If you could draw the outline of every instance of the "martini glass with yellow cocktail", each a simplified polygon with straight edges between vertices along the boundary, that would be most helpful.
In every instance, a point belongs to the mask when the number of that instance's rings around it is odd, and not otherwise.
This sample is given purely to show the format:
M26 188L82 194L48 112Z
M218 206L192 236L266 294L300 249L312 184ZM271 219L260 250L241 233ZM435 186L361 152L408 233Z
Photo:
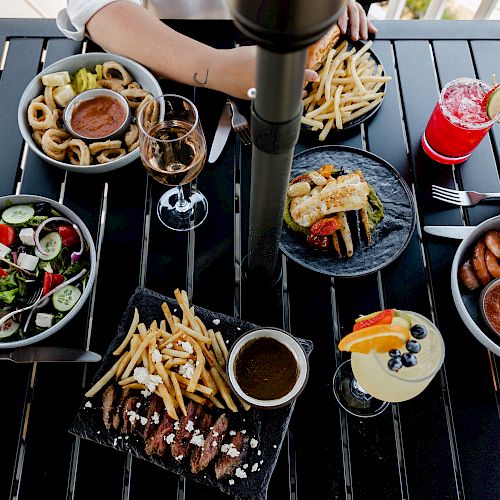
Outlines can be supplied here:
M402 402L417 396L427 387L442 365L445 351L443 339L437 328L430 320L415 312L393 309L386 309L357 319L352 332L343 338L339 344L339 350L351 353L351 359L341 364L334 375L334 393L339 403L346 411L357 416L366 417L378 415L388 406L389 402Z

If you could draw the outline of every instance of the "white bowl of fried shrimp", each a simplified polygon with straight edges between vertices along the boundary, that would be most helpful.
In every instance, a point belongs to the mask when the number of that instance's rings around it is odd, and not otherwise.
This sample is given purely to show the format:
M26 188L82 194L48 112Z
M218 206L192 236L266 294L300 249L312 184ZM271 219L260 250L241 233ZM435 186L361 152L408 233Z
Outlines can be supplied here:
M46 162L64 170L81 173L102 173L120 168L139 158L139 133L135 118L146 102L162 93L161 87L155 77L144 67L132 60L118 55L106 53L87 53L67 57L47 67L29 83L20 100L18 111L18 121L20 130L24 139L35 153ZM97 87L109 89L119 93L128 101L132 117L131 123L123 135L113 139L94 141L81 139L70 135L65 127L63 118L64 108L71 98L84 90ZM70 81L62 79L60 87L53 86L47 75L65 73L69 74ZM163 109L155 109L150 121L161 120ZM45 80L46 86L42 81L43 76Z

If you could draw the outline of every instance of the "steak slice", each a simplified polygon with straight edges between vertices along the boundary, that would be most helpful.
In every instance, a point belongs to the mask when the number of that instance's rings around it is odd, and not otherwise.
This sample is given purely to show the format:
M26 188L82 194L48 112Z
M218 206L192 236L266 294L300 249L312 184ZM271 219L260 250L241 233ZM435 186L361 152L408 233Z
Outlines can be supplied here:
M167 444L167 436L172 435L172 440L174 436L174 420L170 417L166 411L164 411L159 425L152 433L145 445L145 452L149 455L155 454L161 456L163 456L166 450Z
M186 410L187 414L180 419L179 423L179 427L176 433L174 441L171 446L171 451L174 458L179 461L188 456L191 448L191 444L190 441L192 437L192 432L196 426L198 417L200 415L202 408L199 404L190 401Z
M218 453L228 427L228 421L226 415L222 414L217 420L213 426L205 440L204 446L202 448L201 455L198 462L196 470L198 472L206 468Z
M161 416L164 406L163 400L154 393L149 399L149 405L146 417L147 417L147 422L144 429L143 436L144 441L147 442L147 441L153 433L159 423L159 421L156 425L153 421L153 416L156 412L161 418Z
M125 401L128 397L130 392L129 389L123 389L121 392L120 399L114 413L112 425L115 430L119 430L121 423L121 417L123 405Z
M115 407L115 401L118 395L116 387L113 384L108 386L102 395L102 402L103 422L107 430L110 430L112 425L113 414Z
M122 421L121 434L127 434L135 429L136 424L136 420L130 418L129 412L135 412L132 414L135 414L137 408L136 405L139 401L139 398L135 396L130 396L132 397L127 398L123 406L122 411Z
M199 419L199 423L197 429L204 438L203 442L203 446L196 446L191 456L191 469L193 473L197 473L201 471L199 467L200 463L200 460L206 437L207 437L213 422L213 416L209 413L203 412Z
M215 470L216 478L219 479L227 475L231 475L239 465L243 462L248 450L248 438L238 431L232 438L229 443L222 445L220 454L215 465Z

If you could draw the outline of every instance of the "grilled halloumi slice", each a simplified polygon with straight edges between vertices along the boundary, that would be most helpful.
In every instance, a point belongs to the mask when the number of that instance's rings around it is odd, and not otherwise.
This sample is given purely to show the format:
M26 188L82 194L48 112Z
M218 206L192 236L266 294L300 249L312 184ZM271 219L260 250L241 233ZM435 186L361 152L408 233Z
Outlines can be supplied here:
M294 221L298 224L304 227L309 227L318 220L330 214L352 210L359 210L367 206L368 200L369 187L367 183L361 179L357 173L340 176L336 179L331 179L320 191L318 186L307 195L294 198L290 205L290 213Z

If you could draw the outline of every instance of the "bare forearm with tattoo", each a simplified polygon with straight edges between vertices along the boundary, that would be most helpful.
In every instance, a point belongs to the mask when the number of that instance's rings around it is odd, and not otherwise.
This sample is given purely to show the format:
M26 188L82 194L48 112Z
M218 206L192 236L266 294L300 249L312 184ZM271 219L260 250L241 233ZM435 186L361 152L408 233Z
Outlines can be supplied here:
M86 27L91 38L108 51L129 57L148 67L157 75L183 83L218 90L240 97L244 97L247 89L253 85L255 74L249 55L253 58L254 54L250 54L251 48L218 50L198 42L175 31L157 19L143 7L125 0L121 0L105 6L90 19ZM247 65L246 75L242 75L241 64Z

